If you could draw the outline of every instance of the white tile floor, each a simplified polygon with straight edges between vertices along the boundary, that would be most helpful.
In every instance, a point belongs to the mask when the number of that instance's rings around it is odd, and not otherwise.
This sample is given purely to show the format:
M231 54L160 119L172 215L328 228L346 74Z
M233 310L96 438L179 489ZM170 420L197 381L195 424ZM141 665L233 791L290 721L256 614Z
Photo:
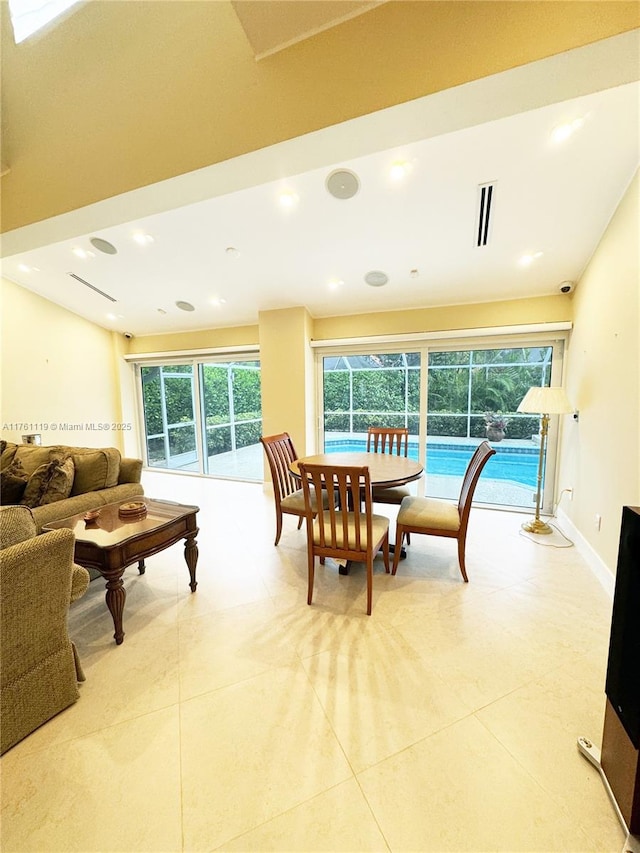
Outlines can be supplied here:
M69 624L87 675L79 700L2 757L2 851L19 851L285 851L620 851L625 838L597 773L577 751L576 737L585 734L600 744L611 602L575 549L544 548L519 535L520 515L474 509L468 541L468 586L460 580L453 541L416 536L394 579L376 562L373 616L365 616L365 578L362 566L342 578L332 564L317 568L314 605L307 607L305 534L287 517L280 546L273 547L273 505L260 486L152 472L143 475L146 494L200 505L198 590L191 595L181 544L149 560L144 577L133 567L126 571L125 642L117 648L101 579L72 607Z

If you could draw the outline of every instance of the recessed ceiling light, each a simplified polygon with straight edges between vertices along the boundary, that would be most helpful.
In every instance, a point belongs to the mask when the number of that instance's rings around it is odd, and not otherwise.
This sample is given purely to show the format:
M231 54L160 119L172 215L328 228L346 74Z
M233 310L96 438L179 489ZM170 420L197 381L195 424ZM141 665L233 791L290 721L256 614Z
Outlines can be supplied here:
M150 244L154 242L154 237L149 234L141 232L137 232L132 235L132 239L139 245L144 246Z
M180 300L175 302L175 305L180 309L184 311L191 312L195 310L195 307L191 303L184 301Z
M344 281L339 279L333 279L329 280L328 285L329 289L336 290L342 286L344 285Z
M167 311L166 310L162 308L158 308L157 311L157 312L162 315L166 315L167 313Z
M111 243L101 238L94 237L90 239L90 242L94 248L101 252L106 254L113 255L117 254L117 250L115 246Z
M85 250L79 247L74 247L71 252L77 257L83 259L94 258L95 254L91 251Z
M116 315L112 313L109 313L106 315L108 319L114 321L117 319L118 319Z
M387 284L389 280L387 274L382 271L375 270L377 271L371 271L364 276L364 279L367 284L374 287L378 287L383 286Z
M521 257L518 263L522 266L528 266L532 264L536 260L543 256L543 252L535 252L537 253L526 254Z
M392 179L396 181L401 180L408 174L411 168L410 164L407 161L399 160L393 163L389 171L389 174Z
M419 271L417 268L413 268L415 269L410 270L410 276L411 278L415 278L419 277Z
M223 298L212 298L210 301L212 305L218 307L222 305L226 304L226 300Z
M236 248L232 246L230 246L225 249L225 253L230 256L236 258L240 257L240 251Z
M565 141L574 133L583 127L585 119L582 116L569 122L557 126L551 133L551 139L553 143L558 144Z
M17 266L19 270L26 273L30 272L35 269L23 263L21 263Z
M293 207L297 203L298 199L298 195L294 192L290 190L286 190L279 193L279 201L281 205L285 208L289 209Z

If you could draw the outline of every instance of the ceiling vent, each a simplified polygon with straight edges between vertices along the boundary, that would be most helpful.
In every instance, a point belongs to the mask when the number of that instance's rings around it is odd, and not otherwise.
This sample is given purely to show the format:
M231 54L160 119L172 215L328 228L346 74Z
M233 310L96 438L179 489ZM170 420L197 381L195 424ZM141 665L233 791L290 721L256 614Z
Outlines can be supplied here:
M89 288L100 295L113 303L117 302L117 300L96 287L85 280L79 276L72 272L69 272L68 275L80 283Z
M490 230L493 205L495 198L495 183L479 184L478 203L478 211L476 225L476 247L486 246L488 242Z
M326 180L326 186L327 190L333 197L343 200L351 198L358 192L360 185L359 178L354 172L344 169L338 169L330 173Z

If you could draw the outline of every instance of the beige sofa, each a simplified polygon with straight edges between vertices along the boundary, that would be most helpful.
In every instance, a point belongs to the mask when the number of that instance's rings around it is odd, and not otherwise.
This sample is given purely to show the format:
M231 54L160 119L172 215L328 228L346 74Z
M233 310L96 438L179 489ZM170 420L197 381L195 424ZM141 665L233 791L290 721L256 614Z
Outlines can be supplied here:
M76 701L79 695L78 684L84 677L77 654L68 634L67 617L70 603L84 594L89 583L89 572L73 563L74 537L70 530L59 530L37 536L35 522L30 509L22 506L4 506L0 511L0 754L6 751L52 717Z
M141 480L142 460L122 457L117 448L87 448L58 445L49 446L23 445L2 441L0 445L0 498L3 504L22 504L31 507L38 533L48 523L110 503L128 499L143 494ZM20 481L25 482L22 494Z

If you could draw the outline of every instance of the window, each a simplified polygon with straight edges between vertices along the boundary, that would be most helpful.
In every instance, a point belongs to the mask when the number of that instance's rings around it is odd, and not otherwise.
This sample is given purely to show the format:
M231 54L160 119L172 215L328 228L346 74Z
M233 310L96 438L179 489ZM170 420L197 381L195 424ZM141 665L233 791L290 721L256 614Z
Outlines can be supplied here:
M15 44L20 43L77 4L81 0L9 0L9 9L13 27Z
M476 502L531 510L536 489L539 452L539 417L517 413L518 406L530 386L561 384L563 341L533 340L489 342L477 341L470 345L423 344L401 352L319 350L318 358L321 411L319 445L326 452L365 450L367 426L409 427L409 455L425 464L424 493L430 497L457 498L468 461L479 442L486 436L497 451L487 464L476 492ZM557 429L557 417L553 422L545 463L544 510L551 508Z

